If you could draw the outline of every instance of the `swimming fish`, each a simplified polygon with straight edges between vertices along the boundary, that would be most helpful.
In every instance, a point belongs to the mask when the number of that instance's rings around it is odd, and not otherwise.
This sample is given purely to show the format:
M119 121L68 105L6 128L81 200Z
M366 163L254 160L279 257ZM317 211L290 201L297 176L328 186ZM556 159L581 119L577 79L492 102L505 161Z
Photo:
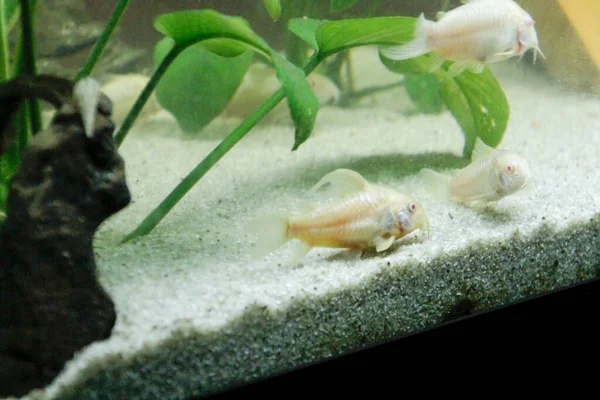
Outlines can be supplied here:
M525 189L532 189L533 185L528 164L522 157L506 150L495 149L487 145L478 136L472 155L472 163L462 169L453 177L436 172L430 169L423 169L418 173L421 179L443 194L448 199L480 209L489 205L493 205L503 198Z
M438 22L426 20L422 12L416 22L413 40L403 45L380 48L380 53L387 58L394 60L404 60L433 52L430 72L439 68L447 60L455 61L448 70L450 76L455 76L468 69L475 73L482 73L486 64L503 61L515 56L522 56L529 48L534 50L534 64L538 54L545 58L539 46L533 18L513 0L465 0L464 4L450 11L438 13Z
M338 169L324 176L311 190L312 194L327 184L334 202L318 205L301 215L294 215L289 212L277 213L255 219L247 227L250 231L259 232L261 236L255 247L254 256L262 256L282 246L292 239L300 240L294 250L293 261L299 260L314 247L341 248L351 249L358 254L367 248L374 247L378 253L386 250L397 240L418 229L429 232L429 220L421 204L413 197L388 188L370 183L356 172L348 169Z

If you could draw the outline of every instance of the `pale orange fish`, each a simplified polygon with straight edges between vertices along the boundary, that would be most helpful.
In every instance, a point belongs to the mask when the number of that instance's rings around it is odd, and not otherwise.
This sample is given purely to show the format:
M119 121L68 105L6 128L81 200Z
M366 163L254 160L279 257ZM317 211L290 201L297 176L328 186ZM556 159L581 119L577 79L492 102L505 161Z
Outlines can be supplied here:
M462 5L446 13L438 12L438 21L426 20L422 13L417 19L413 40L403 45L380 48L381 54L388 59L397 60L409 59L432 52L433 59L430 71L439 68L445 60L455 61L448 71L451 76L457 75L467 69L479 74L483 71L486 63L492 63L505 60L515 56L522 56L528 49L534 49L534 64L538 53L545 58L539 46L534 19L513 0L468 0Z
M326 184L330 184L329 189L337 200L327 204L317 206L312 210L300 215L294 215L289 212L274 214L254 220L248 227L251 231L258 232L261 236L255 248L254 256L262 256L282 246L292 239L298 239L299 243L295 250L294 260L298 260L314 247L345 248L359 252L367 248L373 247L379 252L386 250L397 240L418 229L429 232L429 222L425 211L419 202L411 196L396 191L389 188L368 183L359 173L346 169L338 169L323 177L310 191L314 193Z
M418 175L435 190L451 200L478 208L494 204L503 198L516 193L525 189L529 190L533 189L530 170L527 161L515 153L500 149L495 149L485 144L481 139L477 138L472 157L472 162L453 176L444 175L429 169L422 169Z

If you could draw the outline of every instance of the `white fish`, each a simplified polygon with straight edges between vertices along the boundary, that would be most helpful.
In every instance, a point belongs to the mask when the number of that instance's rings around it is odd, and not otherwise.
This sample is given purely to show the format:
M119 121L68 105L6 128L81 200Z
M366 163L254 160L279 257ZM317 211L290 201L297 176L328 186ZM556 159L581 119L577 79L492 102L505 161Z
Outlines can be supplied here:
M426 20L422 13L417 19L413 40L403 45L380 48L381 55L393 60L404 60L432 52L433 60L430 71L439 68L445 60L455 61L448 71L451 76L457 75L467 69L479 74L483 71L486 63L499 62L515 56L521 56L529 49L534 49L534 64L538 53L545 58L539 46L533 18L513 0L468 0L462 5L446 13L438 13L438 22Z
M495 149L485 144L481 139L477 138L472 157L472 163L462 169L453 177L435 172L429 169L422 169L419 173L420 178L442 193L448 199L473 206L475 208L481 208L491 203L495 203L505 197L527 188L532 189L533 185L528 164L524 159L516 154L505 150Z
M358 253L367 248L374 247L379 252L386 250L397 240L418 229L429 232L429 222L425 211L419 202L411 196L380 186L369 183L359 173L346 169L337 169L323 177L310 191L315 192L328 183L336 201L329 204L321 205L301 215L294 215L289 212L274 214L254 220L247 226L247 230L260 233L261 237L256 245L254 255L262 256L282 246L293 238L301 241L296 249L293 262L300 259L313 247L344 248L352 249Z

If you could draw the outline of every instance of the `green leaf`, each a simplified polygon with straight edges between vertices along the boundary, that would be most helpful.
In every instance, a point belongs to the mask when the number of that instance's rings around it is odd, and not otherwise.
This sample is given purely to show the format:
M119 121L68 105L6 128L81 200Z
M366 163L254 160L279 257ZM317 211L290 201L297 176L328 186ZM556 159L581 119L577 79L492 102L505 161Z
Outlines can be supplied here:
M327 21L307 18L291 18L288 23L288 29L297 36L306 42L312 47L318 51L319 48L316 37L316 30Z
M9 192L11 179L16 172L20 164L19 150L17 140L13 141L0 158L0 213L6 213L8 196Z
M498 82L488 67L480 74L476 74L470 71L466 71L455 77L450 77L447 71L452 63L447 61L443 66L432 73L439 85L439 93L444 102L460 126L465 136L463 155L469 158L473 150L476 138L480 137L484 143L496 148L501 141L506 130L510 114L510 109L507 98ZM386 67L392 71L410 76L417 76L426 74L431 61L430 55L426 55L407 60L397 61L390 60L380 55L382 61Z
M276 21L280 18L281 14L281 4L280 0L263 0L266 9L273 20Z
M377 18L353 19L333 21L322 24L317 30L316 37L320 52L325 56L354 47L368 45L400 45L412 40L415 22L415 18L405 17L379 17Z
M440 95L441 86L434 74L426 74L419 76L406 76L403 82L403 85L409 96L419 111L426 114L440 114L444 109L444 101Z
M506 130L510 114L510 109L508 101L501 87L488 66L481 74L477 74L467 71L454 78L464 96L469 106L475 125L475 130L466 135L466 140L464 153L470 156L474 147L476 137L480 137L483 142L493 147L497 147L500 143Z
M196 45L223 57L236 57L248 50L249 48L248 46L242 43L229 39L209 39L197 43Z
M240 17L227 16L210 9L175 12L161 15L155 19L154 26L160 32L173 39L177 45L186 47L199 42L214 39L230 39L213 42L210 51L229 58L234 54L239 55L239 48L241 44L261 53L269 59L273 49L258 35L253 31L247 21Z
M171 65L162 78L157 86L156 95L160 105L173 114L184 132L197 132L209 123L224 110L242 81L249 67L253 57L253 52L247 51L235 57L226 58L213 53L200 46L192 46L183 51ZM157 67L175 44L171 38L165 38L158 42L155 48L154 62Z
M302 143L306 141L312 132L319 107L319 102L306 79L304 72L284 58L276 54L274 61L277 71L277 76L282 83L288 102L291 115L296 127L295 140L292 150L296 150Z
M330 6L330 10L333 11L342 11L350 8L358 1L356 0L331 0Z
M12 28L16 25L20 14L20 9L19 0L0 0L0 6L3 7L3 11L4 21L2 21L5 27L6 33L10 32Z

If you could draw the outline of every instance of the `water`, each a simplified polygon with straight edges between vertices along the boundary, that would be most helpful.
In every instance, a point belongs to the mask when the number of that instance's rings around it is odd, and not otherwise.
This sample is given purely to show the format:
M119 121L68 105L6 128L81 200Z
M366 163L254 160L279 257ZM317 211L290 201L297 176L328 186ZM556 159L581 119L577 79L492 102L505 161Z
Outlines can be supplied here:
M455 79L439 71L426 77L394 73L381 62L376 45L362 46L328 57L308 79L320 105L310 137L302 143L285 100L266 115L210 168L148 235L120 243L193 169L264 103L282 84L266 57L223 59L202 50L184 53L155 93L120 147L133 202L101 226L94 240L99 280L116 303L117 321L110 338L82 349L41 396L45 398L104 395L122 398L133 391L141 397L182 398L216 392L233 383L259 379L366 345L374 345L427 327L594 278L598 274L599 184L600 115L597 84L598 75L585 18L576 20L583 28L574 31L567 18L582 18L555 2L521 1L521 5L532 15L545 59L532 63L532 53L494 64L483 75L465 74ZM398 241L386 252L367 251L359 258L337 249L315 248L298 264L285 263L293 247L287 245L260 260L249 257L256 238L243 229L253 217L278 210L301 210L307 190L326 174L338 168L352 168L369 181L412 194L422 202L431 223L431 236L416 232ZM100 62L93 74L113 100L114 120L120 126L155 68L153 57L168 52L168 42L154 54L156 43L165 37L152 28L152 20L165 13L193 8L212 8L226 15L241 15L264 41L299 66L309 62L309 49L285 29L289 18L306 16L331 20L391 16L416 16L422 11L431 20L442 3L454 8L458 2L364 2L342 11L331 12L329 2L282 2L282 17L274 23L261 2L165 1L150 6L132 1L107 49L108 61ZM473 132L503 149L518 153L529 162L535 191L505 197L493 209L478 210L447 200L434 198L416 174L424 167L449 173L470 163L463 153ZM85 46L66 58L48 50L40 61L40 71L76 71L90 48ZM291 99L300 131L310 129L312 108L305 92L294 92ZM115 3L89 5L83 14L100 23L107 20ZM330 40L353 34L350 30ZM473 81L478 90L467 91ZM252 34L246 42L257 44Z

